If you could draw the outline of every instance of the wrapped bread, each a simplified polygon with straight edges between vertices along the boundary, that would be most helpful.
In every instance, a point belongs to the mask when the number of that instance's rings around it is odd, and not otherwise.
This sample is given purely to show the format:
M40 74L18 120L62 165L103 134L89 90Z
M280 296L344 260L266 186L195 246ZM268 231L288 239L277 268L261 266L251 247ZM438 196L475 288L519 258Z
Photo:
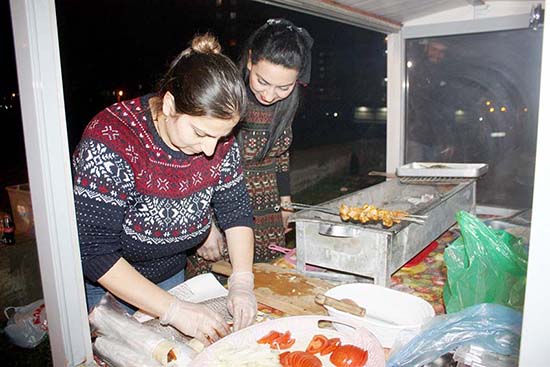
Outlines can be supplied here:
M141 323L128 314L119 306L114 297L107 293L100 302L92 311L89 316L89 320L95 334L99 335L99 346L95 346L106 359L113 361L118 359L113 355L116 350L115 345L133 351L132 355L137 354L145 361L151 360L155 361L161 366L186 366L197 352L185 344L174 340L168 340L161 334ZM135 365L126 363L119 366Z

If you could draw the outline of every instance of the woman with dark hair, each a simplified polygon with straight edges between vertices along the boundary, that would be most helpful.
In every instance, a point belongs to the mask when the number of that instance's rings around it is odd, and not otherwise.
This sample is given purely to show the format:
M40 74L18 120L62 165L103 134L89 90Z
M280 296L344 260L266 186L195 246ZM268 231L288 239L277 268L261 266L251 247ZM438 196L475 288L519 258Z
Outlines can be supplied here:
M244 48L240 61L240 68L246 84L249 99L246 117L237 128L237 136L242 156L247 187L254 211L255 261L260 262L270 261L281 254L270 249L270 245L285 246L285 233L289 231L288 220L290 212L282 208L290 201L289 158L289 150L292 139L292 122L299 104L299 85L305 86L309 83L311 66L311 51L313 40L307 31L284 19L270 19L250 36ZM190 259L187 270L190 274L208 271L210 261L219 260L225 253L225 240L214 225L211 235Z
M217 225L225 231L233 272L229 280L228 309L233 316L235 330L250 325L255 319L257 306L254 294L252 269L253 251L252 211L242 172L240 153L231 131L246 109L246 90L239 71L230 59L220 53L219 43L211 34L194 37L191 46L176 58L161 81L156 93L114 104L96 115L87 127L73 157L75 203L86 292L89 310L96 305L107 291L117 297L128 310L140 309L159 317L162 324L170 324L185 334L206 342L214 341L229 333L229 328L221 316L202 305L184 302L169 294L167 290L183 281L187 250L201 243L210 233L212 212L216 213Z

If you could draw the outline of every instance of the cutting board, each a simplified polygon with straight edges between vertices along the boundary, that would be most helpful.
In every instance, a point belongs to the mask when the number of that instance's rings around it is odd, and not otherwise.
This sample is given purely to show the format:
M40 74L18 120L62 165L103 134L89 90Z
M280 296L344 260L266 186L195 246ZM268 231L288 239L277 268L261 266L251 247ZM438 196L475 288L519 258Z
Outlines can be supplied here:
M334 285L326 281L302 275L291 269L285 269L266 263L258 263L253 265L253 272L255 276L255 292L257 300L261 303L279 310L290 316L299 315L327 315L326 309L315 303L314 299L316 294L323 294L329 289L334 287ZM230 276L232 269L230 263L224 261L220 261L212 265L212 272L218 273L223 275Z

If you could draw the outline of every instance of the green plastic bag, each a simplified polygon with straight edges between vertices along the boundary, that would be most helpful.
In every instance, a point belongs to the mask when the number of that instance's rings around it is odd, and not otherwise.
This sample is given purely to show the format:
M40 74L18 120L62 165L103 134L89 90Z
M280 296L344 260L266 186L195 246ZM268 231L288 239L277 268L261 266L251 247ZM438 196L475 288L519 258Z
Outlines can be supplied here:
M482 303L496 303L522 310L524 299L527 264L527 250L521 239L501 230L495 230L487 226L475 216L467 212L461 211L456 214L456 218L461 231L461 236L450 245L444 252L444 258L447 268L447 281L444 288L443 296L447 313L457 312L469 306Z

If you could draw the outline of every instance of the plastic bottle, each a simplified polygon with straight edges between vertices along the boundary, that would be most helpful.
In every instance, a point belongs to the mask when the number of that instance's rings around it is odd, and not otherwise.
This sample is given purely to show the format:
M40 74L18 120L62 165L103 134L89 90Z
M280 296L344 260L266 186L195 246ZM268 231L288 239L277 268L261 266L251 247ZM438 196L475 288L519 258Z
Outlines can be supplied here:
M13 221L9 215L10 214L4 214L2 218L3 231L2 242L5 244L10 245L14 245L15 243L15 230Z

